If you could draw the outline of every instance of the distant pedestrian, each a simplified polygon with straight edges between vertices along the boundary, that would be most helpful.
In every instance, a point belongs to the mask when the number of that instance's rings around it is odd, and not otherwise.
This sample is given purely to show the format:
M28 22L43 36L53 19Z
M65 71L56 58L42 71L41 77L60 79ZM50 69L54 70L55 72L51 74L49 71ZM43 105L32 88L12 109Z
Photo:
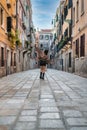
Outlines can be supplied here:
M48 50L41 50L35 45L36 50L38 53L38 58L40 65L40 79L44 79L45 72L47 69L47 65L50 60L48 58Z

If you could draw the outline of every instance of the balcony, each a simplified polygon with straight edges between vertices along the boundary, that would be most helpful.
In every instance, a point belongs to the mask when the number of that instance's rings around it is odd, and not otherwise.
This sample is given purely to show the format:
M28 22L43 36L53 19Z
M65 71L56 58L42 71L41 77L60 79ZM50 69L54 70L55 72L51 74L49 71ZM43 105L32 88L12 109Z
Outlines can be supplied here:
M25 31L26 27L26 26L24 22L22 22L22 26Z
M68 45L68 43L70 40L70 38L68 37L63 38L58 44L57 47L57 52L58 52L66 45Z

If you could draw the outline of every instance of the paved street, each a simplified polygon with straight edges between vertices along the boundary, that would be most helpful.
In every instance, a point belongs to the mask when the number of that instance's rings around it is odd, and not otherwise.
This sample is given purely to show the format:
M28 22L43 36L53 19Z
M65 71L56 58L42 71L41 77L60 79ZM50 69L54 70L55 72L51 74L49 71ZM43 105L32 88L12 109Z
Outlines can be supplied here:
M0 81L0 130L87 130L87 79L72 74L59 71L55 70L47 70L45 77L45 80L40 80L39 77L39 69L34 69L36 70L31 70L23 72L10 75L6 77L1 78Z

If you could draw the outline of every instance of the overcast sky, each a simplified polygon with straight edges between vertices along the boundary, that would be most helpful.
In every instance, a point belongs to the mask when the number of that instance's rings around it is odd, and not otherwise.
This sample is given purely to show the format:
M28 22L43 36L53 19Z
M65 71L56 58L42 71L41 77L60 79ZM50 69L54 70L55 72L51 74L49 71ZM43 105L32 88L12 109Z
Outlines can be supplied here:
M58 6L59 0L31 0L32 5L33 17L33 21L35 28L44 29L48 29L52 27L51 23L53 18L54 18L56 11L56 10Z

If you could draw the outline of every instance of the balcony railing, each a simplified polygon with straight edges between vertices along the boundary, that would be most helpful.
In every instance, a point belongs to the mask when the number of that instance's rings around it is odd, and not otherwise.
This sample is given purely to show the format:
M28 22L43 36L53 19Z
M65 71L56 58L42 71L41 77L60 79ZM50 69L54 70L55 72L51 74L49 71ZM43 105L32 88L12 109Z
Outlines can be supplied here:
M57 52L58 52L67 44L70 39L69 37L66 37L62 39L57 46Z

